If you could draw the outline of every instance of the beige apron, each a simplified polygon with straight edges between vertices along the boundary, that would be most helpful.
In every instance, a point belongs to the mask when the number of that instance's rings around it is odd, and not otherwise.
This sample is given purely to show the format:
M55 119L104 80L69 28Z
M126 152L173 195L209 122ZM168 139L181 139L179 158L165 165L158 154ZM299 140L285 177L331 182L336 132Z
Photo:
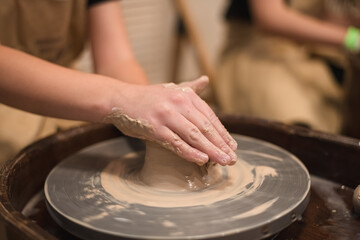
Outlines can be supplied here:
M252 26L246 23L236 22L230 22L227 43L219 66L215 92L221 108L224 112L250 115L288 123L297 123L306 124L316 129L331 132L339 132L341 127L341 107L343 96L343 91L335 81L327 65L321 59L312 57L315 48L298 44L288 39L265 34L258 31ZM292 7L306 14L314 16L321 13L322 2L310 0L292 1ZM336 50L328 49L331 53L333 51L337 54L328 54L342 57L342 53L338 54Z
M23 51L51 62L65 66L69 66L72 62L82 51L86 35L86 0L1 0L0 15L0 44L7 46ZM77 122L67 121L47 118L17 110L0 104L0 164L7 159L11 157L22 148L28 144L39 138L53 133L58 130L77 124Z

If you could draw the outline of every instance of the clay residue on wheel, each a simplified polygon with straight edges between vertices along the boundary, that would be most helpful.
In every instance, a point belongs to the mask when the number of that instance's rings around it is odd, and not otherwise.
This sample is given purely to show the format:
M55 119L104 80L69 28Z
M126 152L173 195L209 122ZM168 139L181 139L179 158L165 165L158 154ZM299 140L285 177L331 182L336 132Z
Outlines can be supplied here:
M224 166L216 165L212 166L206 171L194 163L186 161L169 151L154 143L148 143L144 161L144 154L134 153L127 154L122 158L111 162L105 167L101 173L101 183L105 190L120 202L131 204L138 204L156 207L183 207L203 205L208 205L223 200L250 194L260 187L266 175L272 177L277 174L275 169L265 166L253 166L240 159L234 166Z

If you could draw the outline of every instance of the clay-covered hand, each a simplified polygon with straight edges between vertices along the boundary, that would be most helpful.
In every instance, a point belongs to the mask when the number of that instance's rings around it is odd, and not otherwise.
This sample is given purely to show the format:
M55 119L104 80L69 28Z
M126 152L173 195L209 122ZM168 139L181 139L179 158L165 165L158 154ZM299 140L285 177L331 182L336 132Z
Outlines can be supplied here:
M207 77L203 76L196 80L177 85L173 83L161 84L147 86L133 85L129 86L122 99L115 99L113 103L113 108L111 113L105 117L105 122L112 123L121 131L127 135L159 143L164 147L172 151L186 160L202 165L211 160L222 165L231 165L236 162L237 157L234 151L237 147L236 141L232 138L211 109L196 93L205 88L209 81ZM117 102L122 104L118 106Z

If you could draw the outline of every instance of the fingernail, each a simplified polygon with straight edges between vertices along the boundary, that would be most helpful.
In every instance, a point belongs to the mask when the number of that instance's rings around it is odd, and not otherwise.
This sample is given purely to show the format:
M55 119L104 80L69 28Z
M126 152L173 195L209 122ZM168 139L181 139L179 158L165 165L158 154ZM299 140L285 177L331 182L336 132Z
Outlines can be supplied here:
M206 164L208 162L204 162L200 160L196 159L195 162L198 166L202 166Z
M231 160L230 156L226 154L222 153L220 156L220 164L224 166L225 165L227 165Z
M234 165L238 162L235 161L233 162L231 162L227 165L232 166Z
M231 159L229 163L229 165L233 165L237 162L238 158L235 152L230 152L229 154Z
M202 163L200 164L204 164L209 161L209 158L207 154L200 152L198 158L197 160L196 158L196 162L199 164Z
M204 75L203 75L199 78L202 80L208 80L209 79L208 76Z
M230 138L229 147L230 145L230 147L233 151L237 149L238 144L237 143L234 139Z

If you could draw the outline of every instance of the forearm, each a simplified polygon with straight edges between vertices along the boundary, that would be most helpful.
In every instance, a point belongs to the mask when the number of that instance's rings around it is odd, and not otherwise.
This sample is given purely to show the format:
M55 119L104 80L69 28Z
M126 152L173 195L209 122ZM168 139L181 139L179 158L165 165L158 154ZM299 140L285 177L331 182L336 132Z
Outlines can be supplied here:
M128 39L126 30L120 6L116 0L102 3L90 8L88 13L89 31L94 62L96 72L100 74L118 79L125 82L140 84L147 84L148 82L147 78L143 70L140 66L135 57Z
M260 0L252 0L251 3L252 12L257 26L262 30L273 33L292 38L296 40L314 43L320 43L338 46L342 46L346 33L347 27L345 26L319 20L294 11L286 6L283 0L266 1Z
M105 115L111 111L111 100L116 91L121 95L120 82L113 79L97 75L84 73L58 66L26 54L0 45L0 102L27 111L48 116L87 121L100 121Z
M148 86L129 84L110 78L98 75L82 73L52 64L15 50L0 45L0 102L31 112L56 117L89 121L103 121L114 124L125 134L158 143L184 158L202 165L210 159L222 165L235 164L237 157L234 152L237 144L227 132L208 105L196 95L194 91L205 87L208 82L208 78L202 78L198 80L181 86L173 84L162 85L158 84Z

